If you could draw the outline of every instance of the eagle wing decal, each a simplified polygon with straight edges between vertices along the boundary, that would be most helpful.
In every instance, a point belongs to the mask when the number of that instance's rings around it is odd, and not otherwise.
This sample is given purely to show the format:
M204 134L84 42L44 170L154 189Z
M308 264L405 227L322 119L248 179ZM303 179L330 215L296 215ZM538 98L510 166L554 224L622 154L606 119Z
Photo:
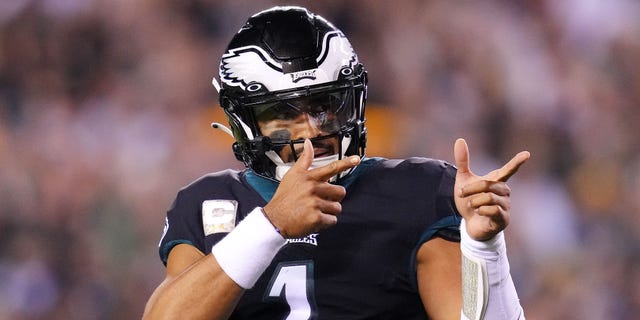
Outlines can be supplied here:
M267 53L259 47L255 46L247 46L230 50L222 56L220 67L220 71L221 81L230 86L240 86L244 91L249 82L255 81L265 85L279 80L283 75L281 64L271 59ZM251 81L245 80L250 78Z

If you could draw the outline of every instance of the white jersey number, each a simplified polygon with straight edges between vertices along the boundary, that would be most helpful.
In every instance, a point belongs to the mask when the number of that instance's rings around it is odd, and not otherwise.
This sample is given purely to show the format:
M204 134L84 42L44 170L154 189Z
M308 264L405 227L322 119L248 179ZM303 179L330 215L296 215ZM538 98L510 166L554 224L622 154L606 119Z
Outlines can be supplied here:
M305 320L310 319L312 314L315 314L315 305L313 281L313 261L295 261L297 262L280 263L277 267L267 289L267 298L284 299L290 308L290 312L285 320Z

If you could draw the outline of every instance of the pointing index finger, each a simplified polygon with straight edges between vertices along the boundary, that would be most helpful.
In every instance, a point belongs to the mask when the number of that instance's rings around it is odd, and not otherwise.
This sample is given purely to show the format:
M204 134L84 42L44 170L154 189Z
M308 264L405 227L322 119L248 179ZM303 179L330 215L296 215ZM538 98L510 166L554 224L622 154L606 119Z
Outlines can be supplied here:
M501 168L496 171L496 175L495 180L496 181L506 182L511 176L517 172L521 165L525 163L530 157L530 153L527 151L522 151L515 156Z
M360 156L351 156L346 158L339 160L334 161L324 166L313 169L309 171L314 178L319 181L328 181L332 177L346 170L354 167L360 163Z

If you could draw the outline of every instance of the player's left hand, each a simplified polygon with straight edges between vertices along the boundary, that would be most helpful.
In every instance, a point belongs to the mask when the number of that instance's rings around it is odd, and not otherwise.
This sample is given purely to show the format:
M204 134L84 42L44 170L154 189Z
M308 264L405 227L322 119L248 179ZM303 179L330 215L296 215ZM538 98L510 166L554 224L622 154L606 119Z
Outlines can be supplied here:
M511 191L506 182L512 175L516 173L520 166L530 158L529 151L521 151L502 167L482 176L478 176L471 172L469 164L469 151L465 139L457 139L454 145L454 155L457 168L454 191L454 196L456 207L466 222L467 231L473 240L484 241L491 239L498 233L506 228L510 220L510 195Z

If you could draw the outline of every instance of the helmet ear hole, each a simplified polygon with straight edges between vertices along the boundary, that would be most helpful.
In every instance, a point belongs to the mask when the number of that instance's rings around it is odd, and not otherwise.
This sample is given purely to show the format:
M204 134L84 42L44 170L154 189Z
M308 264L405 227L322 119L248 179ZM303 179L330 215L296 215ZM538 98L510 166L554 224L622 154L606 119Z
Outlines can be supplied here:
M251 93L255 93L263 91L263 92L268 91L263 84L262 84L258 82L251 82L246 86L246 90Z
M353 68L347 66L340 69L338 78L341 79L352 76L354 72Z

